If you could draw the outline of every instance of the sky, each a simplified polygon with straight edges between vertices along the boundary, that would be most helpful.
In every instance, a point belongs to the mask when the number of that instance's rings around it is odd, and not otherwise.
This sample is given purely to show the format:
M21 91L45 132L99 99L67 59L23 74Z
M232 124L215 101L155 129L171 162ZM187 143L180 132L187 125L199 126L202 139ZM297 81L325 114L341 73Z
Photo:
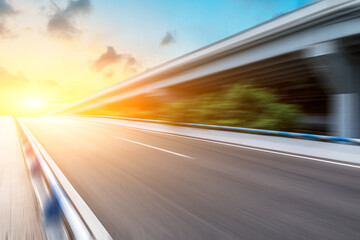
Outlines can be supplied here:
M176 1L162 0L40 0L0 0L0 115L34 116L67 104L127 79L155 66L254 26L297 8L314 2L314 0L180 0Z

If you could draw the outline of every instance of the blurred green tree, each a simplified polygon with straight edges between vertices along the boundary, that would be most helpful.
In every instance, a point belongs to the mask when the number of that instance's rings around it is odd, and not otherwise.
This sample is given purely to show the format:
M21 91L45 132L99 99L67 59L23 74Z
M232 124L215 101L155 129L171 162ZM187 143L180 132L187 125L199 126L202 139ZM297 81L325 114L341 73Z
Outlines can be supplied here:
M142 117L150 117L150 115L154 118L176 122L186 122L221 125L242 127L294 131L297 127L297 121L302 114L298 106L293 104L281 103L275 93L268 89L256 87L251 84L236 84L225 87L222 91L201 95L193 99L178 102L165 105L154 112Z

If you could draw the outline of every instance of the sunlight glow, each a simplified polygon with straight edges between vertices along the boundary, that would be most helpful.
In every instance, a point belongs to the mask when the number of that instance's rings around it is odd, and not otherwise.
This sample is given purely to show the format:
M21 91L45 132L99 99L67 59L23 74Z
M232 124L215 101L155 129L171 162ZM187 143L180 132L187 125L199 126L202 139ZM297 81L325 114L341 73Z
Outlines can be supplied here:
M26 101L26 106L29 108L34 109L38 109L42 107L43 105L44 104L40 101L36 99L30 99Z

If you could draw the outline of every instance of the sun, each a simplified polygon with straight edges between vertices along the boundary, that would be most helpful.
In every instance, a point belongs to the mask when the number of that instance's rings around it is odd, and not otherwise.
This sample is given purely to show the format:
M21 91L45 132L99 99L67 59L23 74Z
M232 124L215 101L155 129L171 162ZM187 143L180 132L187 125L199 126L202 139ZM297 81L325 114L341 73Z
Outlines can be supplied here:
M26 106L29 108L33 109L37 109L41 108L43 104L42 103L42 102L36 99L30 99L26 101Z

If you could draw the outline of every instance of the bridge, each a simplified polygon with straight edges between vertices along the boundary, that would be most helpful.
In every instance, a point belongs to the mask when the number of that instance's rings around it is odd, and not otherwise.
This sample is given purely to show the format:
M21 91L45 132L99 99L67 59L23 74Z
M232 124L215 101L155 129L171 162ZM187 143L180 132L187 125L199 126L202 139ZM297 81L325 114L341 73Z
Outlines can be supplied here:
M360 56L360 30L359 26L360 22L360 0L323 0L289 13L183 56L149 70L134 77L53 112L55 114L78 112L131 98L147 98L155 97L163 99L179 98L191 94L196 95L203 91L210 91L228 83L252 81L259 85L277 89L286 101L301 105L309 116L313 112L320 113L324 118L327 125L326 133L342 137L360 137L360 102L359 98L360 88L360 78L358 67Z

